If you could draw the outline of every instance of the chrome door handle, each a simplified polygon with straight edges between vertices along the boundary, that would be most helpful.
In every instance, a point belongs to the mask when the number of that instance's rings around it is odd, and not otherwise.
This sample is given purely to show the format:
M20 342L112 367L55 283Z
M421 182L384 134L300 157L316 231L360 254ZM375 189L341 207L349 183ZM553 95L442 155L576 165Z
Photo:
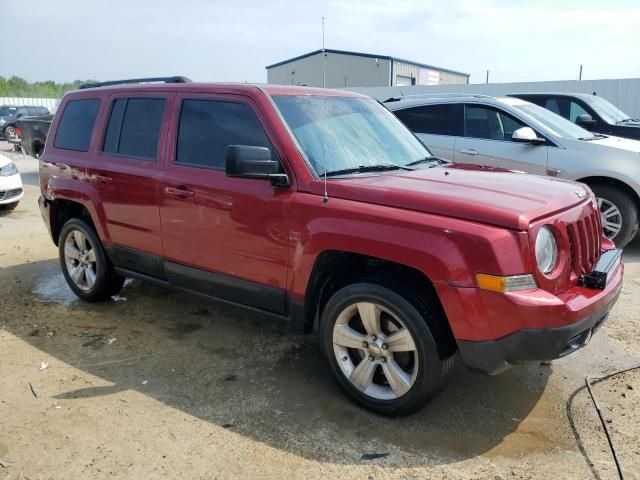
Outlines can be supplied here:
M186 188L186 187L181 186L179 187L165 187L165 193L169 195L175 196L181 198L189 198L194 196L195 192Z
M473 149L464 149L460 150L460 153L467 155L470 155L474 156L479 154L479 152L477 150Z

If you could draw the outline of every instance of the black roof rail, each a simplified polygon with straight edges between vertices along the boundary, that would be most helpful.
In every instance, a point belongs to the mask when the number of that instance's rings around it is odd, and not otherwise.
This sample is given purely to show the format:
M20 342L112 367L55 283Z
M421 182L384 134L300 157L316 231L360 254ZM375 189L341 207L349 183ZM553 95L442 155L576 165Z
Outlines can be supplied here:
M129 79L108 81L83 84L79 86L80 89L84 89L123 84L152 83L191 83L190 79L184 76L174 76L170 77L155 77L145 78Z
M427 99L432 98L450 98L463 97L486 98L492 98L488 95L472 93L465 93L451 92L449 93L421 94L403 95L395 96L382 101L382 103L395 102L404 100L419 99L423 98Z

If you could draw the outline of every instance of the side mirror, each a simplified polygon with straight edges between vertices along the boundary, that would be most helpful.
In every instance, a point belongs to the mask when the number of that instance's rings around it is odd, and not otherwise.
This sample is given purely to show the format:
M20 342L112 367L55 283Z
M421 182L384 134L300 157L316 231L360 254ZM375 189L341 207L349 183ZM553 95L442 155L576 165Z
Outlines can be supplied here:
M271 159L271 154L269 149L265 147L238 145L230 145L226 147L225 170L226 175L232 177L239 177L259 179L267 179L275 186L289 186L289 180L287 175L283 173L279 162Z
M533 129L529 127L521 127L513 132L512 137L512 141L522 143L526 143L534 145L538 145L546 143L546 139L538 137Z
M590 129L594 127L597 123L590 115L586 114L583 114L576 117L575 123L580 126L586 129Z

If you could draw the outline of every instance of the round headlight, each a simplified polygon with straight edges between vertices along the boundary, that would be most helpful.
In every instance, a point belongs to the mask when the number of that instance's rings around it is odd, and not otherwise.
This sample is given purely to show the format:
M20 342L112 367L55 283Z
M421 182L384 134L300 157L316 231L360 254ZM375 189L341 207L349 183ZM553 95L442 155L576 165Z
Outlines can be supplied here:
M545 274L549 273L556 267L558 253L557 246L554 236L550 228L544 225L538 232L535 245L535 253L537 265L540 271Z

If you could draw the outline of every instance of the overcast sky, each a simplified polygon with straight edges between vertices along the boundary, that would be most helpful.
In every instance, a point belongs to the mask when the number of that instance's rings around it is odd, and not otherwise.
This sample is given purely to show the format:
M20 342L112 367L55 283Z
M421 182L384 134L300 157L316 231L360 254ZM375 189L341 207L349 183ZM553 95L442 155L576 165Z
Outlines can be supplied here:
M317 0L313 1L205 0L30 0L25 2L0 0L0 76L19 75L31 81L52 79L58 81L93 78L102 80L145 76L181 74L199 81L266 81L265 66L321 47L321 16L326 16L326 47L394 56L470 73L472 84L484 80L485 70L491 70L490 79L496 81L515 81L577 78L580 63L584 65L584 79L601 78L640 77L638 50L640 43L640 1L545 0L522 2L510 0Z

